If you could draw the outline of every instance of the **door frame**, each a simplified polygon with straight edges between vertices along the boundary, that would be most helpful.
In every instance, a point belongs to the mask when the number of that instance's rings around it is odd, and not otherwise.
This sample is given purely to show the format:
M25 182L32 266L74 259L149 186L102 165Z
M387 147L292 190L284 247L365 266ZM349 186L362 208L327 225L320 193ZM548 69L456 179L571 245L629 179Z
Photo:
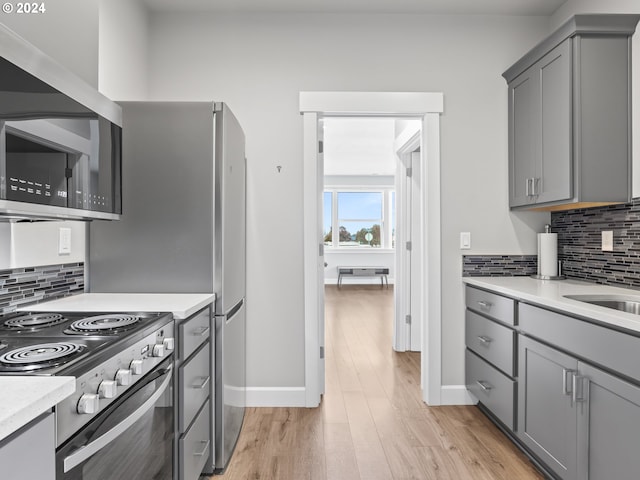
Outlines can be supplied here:
M325 305L318 305L323 299L319 292L324 286L324 282L320 285L318 272L319 258L323 256L323 244L318 235L318 227L321 223L321 197L318 191L318 176L323 174L318 167L318 118L323 115L339 115L406 116L421 117L422 123L421 149L424 166L421 170L421 179L424 210L420 222L424 235L424 254L419 266L423 287L426 294L421 303L424 313L421 318L426 319L422 327L423 343L423 353L421 357L421 380L423 400L430 405L441 405L441 217L440 198L440 115L443 111L443 94L436 92L299 92L299 110L303 117L304 144L303 149L303 197L304 217L303 221L305 345L305 407L319 406L324 384L324 379L320 331L320 313Z

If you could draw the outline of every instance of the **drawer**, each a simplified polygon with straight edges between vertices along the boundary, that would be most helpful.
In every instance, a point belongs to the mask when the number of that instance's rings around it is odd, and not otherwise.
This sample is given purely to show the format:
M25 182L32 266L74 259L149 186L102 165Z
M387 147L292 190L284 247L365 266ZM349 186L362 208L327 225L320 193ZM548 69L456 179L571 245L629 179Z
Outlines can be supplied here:
M510 376L515 376L515 346L516 332L507 327L488 319L469 310L466 310L466 327L465 332L466 346L471 350L495 366L503 372Z
M564 350L589 362L617 372L640 383L640 368L637 361L640 342L638 336L632 335L584 320L523 303L519 303L519 312L521 331L527 335Z
M467 286L465 296L467 308L491 317L497 320L511 325L515 325L515 300L472 287Z
M191 423L196 414L209 396L212 389L211 377L210 375L211 369L210 346L208 342L190 359L179 368L179 393L180 397L179 408L179 431L184 432Z
M182 480L197 480L202 472L205 464L210 455L212 437L210 419L210 404L208 400L199 413L192 427L179 441L179 464L180 474L178 478Z
M515 430L515 406L516 382L505 375L468 349L465 352L466 386L471 393L506 426L513 431Z
M211 321L210 316L211 312L209 307L208 307L183 322L179 324L179 353L180 359L185 360L203 343L211 336Z

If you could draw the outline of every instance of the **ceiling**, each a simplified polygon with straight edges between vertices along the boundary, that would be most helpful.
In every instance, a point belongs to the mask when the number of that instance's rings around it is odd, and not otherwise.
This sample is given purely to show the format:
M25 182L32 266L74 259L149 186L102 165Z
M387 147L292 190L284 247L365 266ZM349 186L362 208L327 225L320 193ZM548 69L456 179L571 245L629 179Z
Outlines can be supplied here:
M246 13L250 12L271 13L394 13L455 14L523 15L536 15L549 16L568 0L177 0L140 0L152 11L191 12L235 12Z

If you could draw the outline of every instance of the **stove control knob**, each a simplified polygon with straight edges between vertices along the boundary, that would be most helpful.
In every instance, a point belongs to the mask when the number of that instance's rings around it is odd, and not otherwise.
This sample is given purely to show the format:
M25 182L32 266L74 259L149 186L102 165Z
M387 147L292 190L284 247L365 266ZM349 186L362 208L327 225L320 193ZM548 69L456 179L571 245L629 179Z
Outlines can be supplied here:
M114 398L117 394L117 385L116 381L110 380L105 380L100 383L98 390L98 394L100 398L104 398L109 399Z
M163 357L165 352L165 346L162 344L157 344L153 346L152 351L152 357Z
M119 386L128 386L131 382L132 373L131 370L127 369L118 369L115 376L115 380Z
M84 393L80 398L77 405L77 412L80 414L92 414L96 413L99 409L99 396L96 394L88 394Z
M143 372L143 360L141 359L134 359L136 360L132 360L129 367L133 375L141 375Z
M175 341L174 338L168 337L170 338L165 338L163 341L163 345L165 349L165 350L170 351L174 350Z

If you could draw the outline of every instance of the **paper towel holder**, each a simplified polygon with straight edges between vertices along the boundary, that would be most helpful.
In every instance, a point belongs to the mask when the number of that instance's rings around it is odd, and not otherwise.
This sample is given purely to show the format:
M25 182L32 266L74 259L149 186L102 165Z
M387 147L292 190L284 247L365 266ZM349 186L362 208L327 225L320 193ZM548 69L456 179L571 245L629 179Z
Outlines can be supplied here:
M542 280L561 280L566 279L566 276L562 275L562 262L558 259L558 264L557 275L553 276L545 275L540 275L539 273L530 276L532 278ZM551 231L550 225L546 224L545 227L545 233L550 233ZM539 266L538 272L540 271Z

